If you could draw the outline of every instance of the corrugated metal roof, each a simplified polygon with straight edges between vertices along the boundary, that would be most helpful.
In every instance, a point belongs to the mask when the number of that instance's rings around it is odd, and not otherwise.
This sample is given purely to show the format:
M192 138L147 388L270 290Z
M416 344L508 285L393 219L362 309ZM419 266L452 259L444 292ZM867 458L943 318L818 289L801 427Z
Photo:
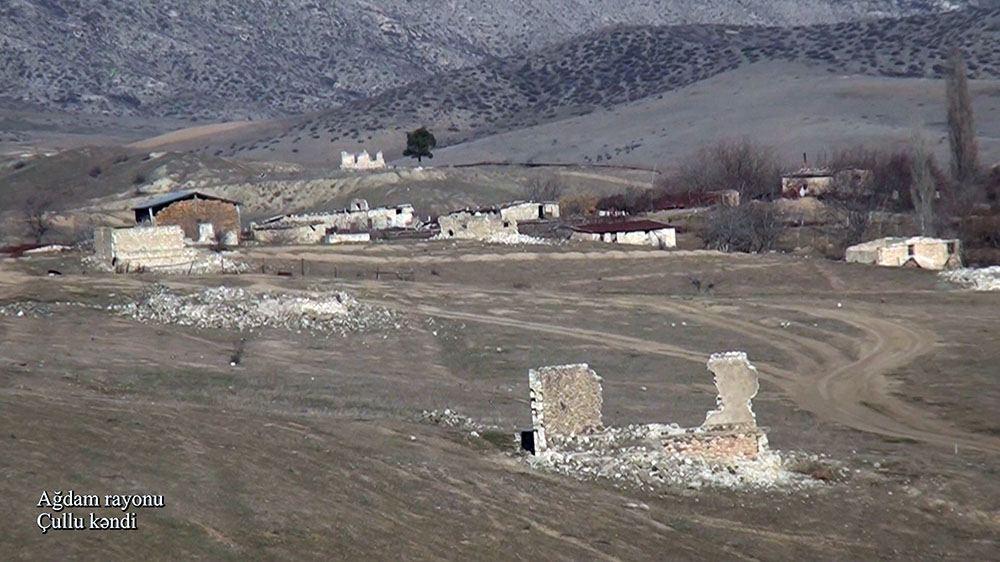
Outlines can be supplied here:
M646 231L657 230L667 228L674 228L669 225L655 221L647 220L636 220L631 221L600 223L596 223L574 226L571 228L576 231L593 234Z
M238 202L202 192L193 190L183 190L169 193L147 201L134 207L133 210L139 210L163 206L178 201L195 198L220 201L238 205Z

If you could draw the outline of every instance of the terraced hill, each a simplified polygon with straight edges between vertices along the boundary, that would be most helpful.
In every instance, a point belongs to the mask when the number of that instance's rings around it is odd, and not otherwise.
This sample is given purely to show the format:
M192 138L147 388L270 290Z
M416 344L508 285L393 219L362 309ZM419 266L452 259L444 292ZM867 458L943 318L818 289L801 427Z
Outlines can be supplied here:
M596 32L523 57L517 56L449 72L337 108L265 129L236 129L227 134L190 138L179 146L219 155L266 159L281 158L314 162L330 162L341 149L384 148L390 157L400 154L405 130L426 124L438 135L439 145L455 144L477 138L559 120L678 89L747 64L764 61L795 62L831 72L890 77L939 77L944 73L948 48L956 45L964 52L972 78L997 78L1000 73L1000 8L953 12L943 15L787 28L717 25L619 27Z
M0 3L0 95L46 108L78 112L208 119L240 119L293 114L328 108L445 71L516 55L610 25L708 23L771 25L807 24L935 12L990 0L705 0L697 2L682 0L454 0L433 2L346 0L323 2L311 0L107 0L99 2L72 0L15 0Z

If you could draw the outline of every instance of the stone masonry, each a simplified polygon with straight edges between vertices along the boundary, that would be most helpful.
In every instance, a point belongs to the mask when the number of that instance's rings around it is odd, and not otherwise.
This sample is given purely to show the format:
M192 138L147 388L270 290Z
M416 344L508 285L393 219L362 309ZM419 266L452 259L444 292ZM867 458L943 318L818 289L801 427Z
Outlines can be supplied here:
M749 361L744 352L714 353L708 361L708 369L714 373L715 384L718 391L717 409L708 412L703 427L739 425L749 427L756 427L756 419L751 407L751 399L757 395L759 384L757 370Z
M567 437L601 430L603 427L601 410L603 401L601 379L587 364L575 364L571 365L552 366L529 370L529 384L532 421L535 432L535 452L545 451L551 438Z
M198 256L197 251L185 245L184 232L177 224L167 226L141 226L130 228L122 228L100 227L95 230L94 239L95 257L102 266L121 272L150 269L178 267L194 262Z

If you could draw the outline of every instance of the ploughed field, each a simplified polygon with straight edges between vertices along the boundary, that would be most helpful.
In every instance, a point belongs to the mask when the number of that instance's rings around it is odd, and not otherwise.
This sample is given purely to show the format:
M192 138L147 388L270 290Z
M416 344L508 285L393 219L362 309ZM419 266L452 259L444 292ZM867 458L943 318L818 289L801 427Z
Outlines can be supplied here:
M587 244L511 247L471 243L419 242L350 247L256 248L242 251L253 273L212 277L115 276L83 271L76 256L0 262L0 488L4 525L0 549L14 559L61 557L243 558L377 558L707 559L842 559L987 558L998 549L1000 430L997 420L1000 298L951 288L930 272L879 268L786 256L653 251ZM761 388L753 407L775 450L819 457L815 466L801 469L819 481L803 489L731 489L616 485L613 481L555 474L531 467L513 441L514 432L529 426L528 368L586 361L603 379L605 425L666 422L695 426L715 404L711 373L704 366L711 352L744 350L760 371ZM40 493L72 490L80 494L161 494L164 508L136 510L137 531L40 531L36 525ZM335 325L287 322L287 313L301 308L353 314ZM212 305L254 319L277 313L283 321L218 322L203 307Z

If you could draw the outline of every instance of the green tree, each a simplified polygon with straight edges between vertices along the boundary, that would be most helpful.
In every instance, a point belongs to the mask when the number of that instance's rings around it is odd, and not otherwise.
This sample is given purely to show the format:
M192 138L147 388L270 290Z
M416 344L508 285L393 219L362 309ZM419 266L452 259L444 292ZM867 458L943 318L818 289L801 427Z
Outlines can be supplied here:
M422 127L414 131L407 133L407 146L402 155L418 159L420 163L423 157L433 158L432 150L436 147L436 140L433 134L424 127Z

